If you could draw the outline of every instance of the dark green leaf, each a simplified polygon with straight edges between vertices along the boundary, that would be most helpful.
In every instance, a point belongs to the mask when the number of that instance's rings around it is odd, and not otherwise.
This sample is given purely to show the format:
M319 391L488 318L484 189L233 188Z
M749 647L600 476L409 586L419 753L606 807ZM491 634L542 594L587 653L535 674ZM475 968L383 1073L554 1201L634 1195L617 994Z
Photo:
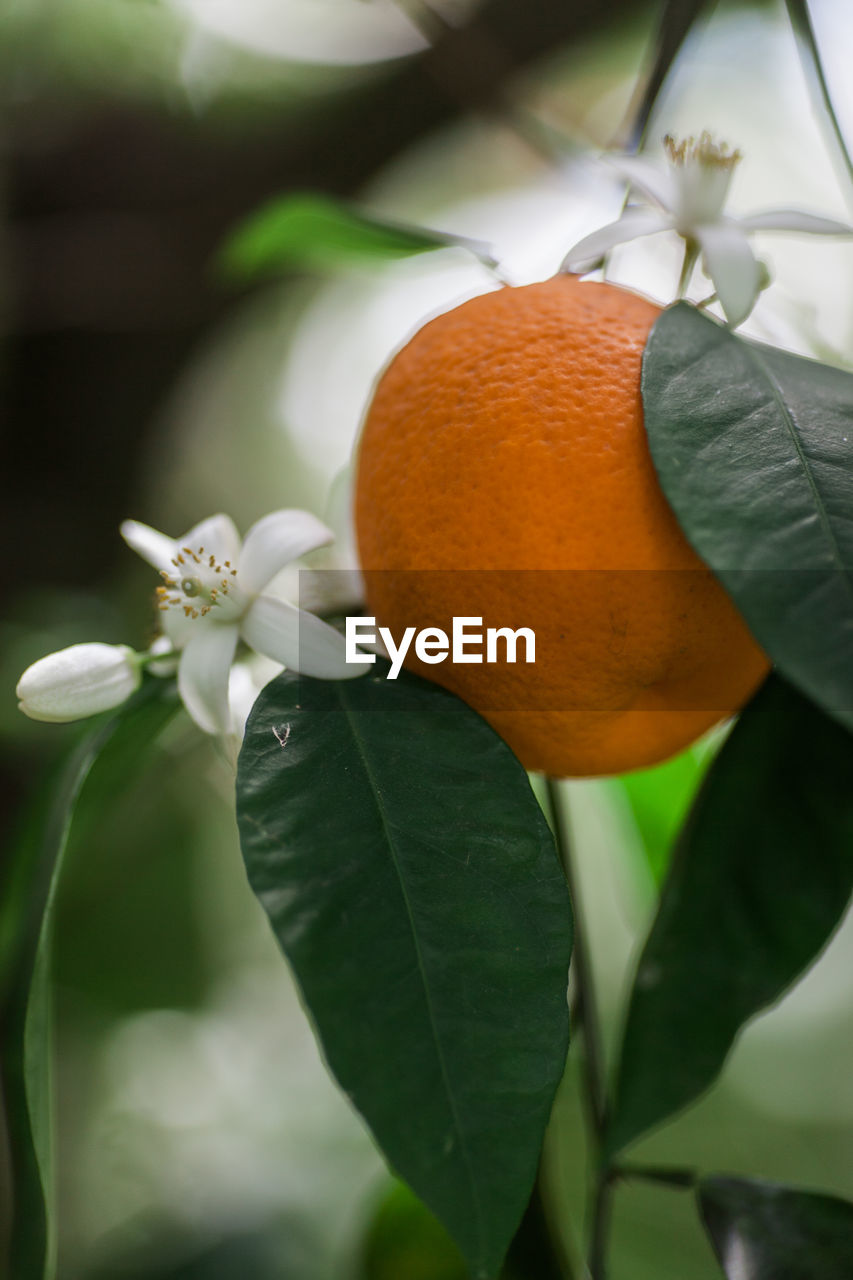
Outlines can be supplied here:
M649 338L643 364L643 401L650 446L661 483L689 541L722 581L756 637L785 677L852 729L853 723L853 374L743 340L685 303L664 312Z
M566 991L571 938L570 904L551 835L519 762L489 726L463 703L435 685L406 674L392 682L377 674L346 682L317 681L284 674L265 688L250 719L238 769L238 818L243 851L252 884L296 973L332 1070L368 1122L390 1162L451 1232L478 1277L494 1277L529 1196L552 1099L564 1065L568 1031Z
M835 1196L803 1191L757 1180L725 1177L707 1177L700 1182L697 1192L701 1215L727 1280L849 1280L853 1273L853 1204Z
M239 281L249 280L290 268L326 269L379 260L392 260L451 246L465 247L493 266L486 245L423 228L398 225L356 210L326 196L300 192L275 199L251 216L232 233L220 252L219 266L226 277Z
M742 715L709 771L677 846L656 919L639 962L624 1035L615 1109L607 1145L612 1153L695 1098L716 1078L741 1025L760 1009L775 1001L815 958L844 914L853 882L853 736L779 678L771 677Z
M50 962L52 923L56 892L76 806L84 794L94 803L105 801L122 781L109 766L113 752L134 772L138 770L146 748L177 707L173 686L152 679L117 715L99 719L36 797L10 855L0 926L0 976L2 980L3 1082L13 1179L14 1219L10 1252L10 1280L36 1280L53 1275L55 1248L52 1208L53 1189ZM96 779L96 766L103 760L107 767L101 780Z
M798 42L804 68L812 89L812 96L822 107L839 153L851 179L853 179L853 155L835 107L810 9L809 0L786 0L789 17Z

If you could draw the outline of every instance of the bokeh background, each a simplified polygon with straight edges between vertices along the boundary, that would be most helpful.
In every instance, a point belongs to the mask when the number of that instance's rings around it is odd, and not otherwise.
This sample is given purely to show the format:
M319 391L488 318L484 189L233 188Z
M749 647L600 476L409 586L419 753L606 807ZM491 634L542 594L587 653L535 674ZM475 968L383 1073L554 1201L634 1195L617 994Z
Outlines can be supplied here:
M0 390L4 421L0 638L0 777L8 840L26 796L75 730L29 723L15 710L14 683L29 661L80 639L146 644L153 622L150 575L118 539L118 522L129 515L178 534L205 515L226 509L241 527L281 505L328 513L332 482L348 461L370 386L389 355L427 316L496 283L485 269L459 249L324 274L296 270L248 288L227 283L214 264L223 239L270 196L307 189L358 199L365 209L492 242L507 279L520 283L549 276L575 239L618 215L625 190L595 159L600 148L623 141L653 59L661 6L632 0L433 0L173 0L5 0L0 9L0 300L4 337ZM327 1076L291 980L241 873L227 764L187 723L177 723L133 788L116 796L108 814L81 815L61 890L56 959L61 1280L131 1276L319 1280L463 1280L459 1258L392 1181L361 1123ZM719 1083L700 1104L637 1147L637 1159L773 1177L853 1196L853 926L845 925L808 978L743 1034ZM781 3L707 5L659 94L646 144L656 154L663 134L711 130L745 152L731 191L735 211L788 204L849 218L852 189L808 84ZM673 832L714 741L661 769L622 781L573 784L584 897L610 1043ZM853 368L853 247L770 235L758 242L775 278L747 328L762 339ZM686 1196L633 1183L618 1191L613 1250L614 1280L709 1280L719 1274ZM573 1065L564 1083L545 1150L570 1250L582 1236L584 1136ZM842 123L853 136L853 12L847 0L813 0L812 9ZM674 296L679 250L665 235L615 252L608 275L665 301ZM7 1231L11 1201L2 1161L0 1224Z

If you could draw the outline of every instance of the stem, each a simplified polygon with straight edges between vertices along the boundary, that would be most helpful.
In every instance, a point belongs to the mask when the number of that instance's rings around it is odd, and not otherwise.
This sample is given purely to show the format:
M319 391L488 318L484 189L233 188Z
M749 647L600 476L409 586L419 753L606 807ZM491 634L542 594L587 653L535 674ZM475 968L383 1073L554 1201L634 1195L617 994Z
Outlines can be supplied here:
M549 805L552 814L555 838L569 889L574 915L574 934L573 963L576 982L576 1016L583 1030L585 1049L585 1076L590 1109L591 1128L598 1142L602 1139L607 1120L606 1080L602 1045L590 962L584 930L581 925L582 915L579 891L572 861L569 829L560 800L558 786L554 779L548 778L546 784Z
M136 660L140 668L145 669L154 663L168 661L178 658L180 655L178 650L173 648L160 653L142 652L136 654Z
M614 1185L613 1172L602 1167L598 1174L595 1187L589 1255L589 1269L591 1280L605 1280L606 1276L607 1250L612 1213L612 1201Z
M556 842L569 889L574 915L574 934L573 965L576 984L576 1018L582 1028L584 1043L584 1095L587 1107L589 1127L597 1150L597 1172L592 1202L592 1222L588 1265L591 1280L606 1280L606 1256L612 1204L613 1172L599 1161L608 1119L608 1109L605 1060L591 965L585 933L579 888L572 857L570 831L556 781L547 777L546 786Z
M686 238L684 255L677 293L679 299L684 298L699 255L699 245L691 238Z
M831 128L838 152L847 171L849 179L853 180L853 157L836 111L808 4L803 0L785 0L788 14L806 72L817 90L823 109Z
M697 1179L696 1171L688 1169L629 1164L613 1166L612 1173L614 1180L642 1180L682 1190L691 1189L695 1186Z
M704 3L700 0L663 0L656 33L654 53L646 77L641 78L626 117L612 145L633 153L638 152L643 146L653 110L660 92L678 58L682 46L702 10L713 6L708 0Z

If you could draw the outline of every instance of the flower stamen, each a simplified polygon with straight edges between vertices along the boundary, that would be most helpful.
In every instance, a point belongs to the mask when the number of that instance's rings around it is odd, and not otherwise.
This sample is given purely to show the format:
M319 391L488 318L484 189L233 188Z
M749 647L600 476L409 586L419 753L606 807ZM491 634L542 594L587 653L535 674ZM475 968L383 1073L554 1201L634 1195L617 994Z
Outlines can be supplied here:
M176 567L186 566L187 558L200 568L200 573L174 578L166 571L161 571L163 585L157 588L158 608L166 612L173 605L181 607L186 618L191 619L207 616L215 606L222 607L223 601L219 598L229 596L233 578L237 578L237 570L231 567L230 560L225 562L226 570L217 561L215 554L209 552L206 561L202 559L204 548L200 546L197 551L190 546L183 546L172 562ZM199 608L194 604L187 604L188 600L198 602ZM226 571L230 573L229 577L220 576ZM169 595L169 590L179 594Z
M697 163L703 166L731 170L742 160L742 152L738 149L730 149L728 143L715 143L710 132L704 129L697 139L691 135L679 141L671 134L665 135L663 141L670 163L679 168L692 163Z

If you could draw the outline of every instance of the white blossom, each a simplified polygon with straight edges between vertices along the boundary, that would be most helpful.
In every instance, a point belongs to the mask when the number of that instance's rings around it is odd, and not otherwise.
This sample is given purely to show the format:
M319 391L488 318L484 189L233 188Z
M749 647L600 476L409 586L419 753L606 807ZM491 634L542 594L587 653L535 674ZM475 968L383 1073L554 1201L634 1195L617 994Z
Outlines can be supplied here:
M158 590L163 632L179 655L178 689L191 718L207 733L228 734L231 724L228 701L229 675L239 641L283 666L310 676L333 679L351 678L363 674L364 667L347 666L343 636L321 620L289 602L264 592L270 582L292 561L333 539L331 531L311 514L297 510L283 510L268 515L254 524L242 542L230 517L220 514L203 521L177 540L136 521L124 521L120 530L127 543L161 573L163 581Z
M665 230L675 231L685 239L685 269L681 284L685 287L696 258L702 253L704 270L711 280L729 325L736 326L748 317L763 285L764 272L748 241L749 232L778 230L827 235L853 235L853 226L796 209L774 209L739 218L726 215L724 209L733 173L742 153L715 143L706 131L695 141L692 137L679 143L668 134L664 141L669 161L665 169L644 157L625 155L607 157L608 162L649 202L647 206L629 205L618 220L581 239L568 253L561 269L581 273L592 269L605 253L617 245Z

